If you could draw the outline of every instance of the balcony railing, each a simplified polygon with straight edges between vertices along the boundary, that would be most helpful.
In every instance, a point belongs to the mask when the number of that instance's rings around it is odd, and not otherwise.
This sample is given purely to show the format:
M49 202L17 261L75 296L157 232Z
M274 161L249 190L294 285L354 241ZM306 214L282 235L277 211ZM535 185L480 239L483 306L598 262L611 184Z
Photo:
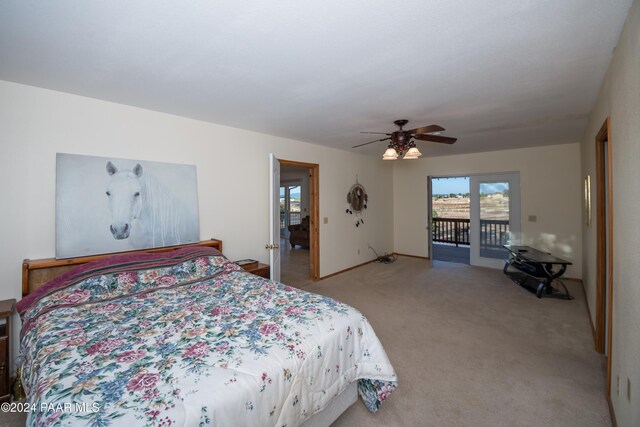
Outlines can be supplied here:
M438 242L459 245L470 245L470 219L440 218L433 218L432 231L432 238L433 242ZM484 248L497 248L501 249L503 245L507 243L509 236L509 220L480 220L480 246Z
M290 211L289 214L289 225L293 225L300 224L301 222L301 212L297 211ZM281 211L280 214L280 229L282 230L286 228L285 217L286 212Z
M501 249L503 245L507 244L509 236L509 220L480 220L480 244L481 248L494 249L494 248Z
M433 218L433 230L432 228L434 242L438 242L454 244L457 246L460 244L465 245L470 245L469 234L470 219Z

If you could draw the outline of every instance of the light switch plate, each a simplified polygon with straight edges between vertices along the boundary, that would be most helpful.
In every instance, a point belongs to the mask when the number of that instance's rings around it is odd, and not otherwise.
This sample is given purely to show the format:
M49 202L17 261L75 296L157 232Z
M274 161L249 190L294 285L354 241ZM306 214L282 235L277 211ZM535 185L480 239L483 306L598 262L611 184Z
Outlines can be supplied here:
M528 221L531 222L536 222L537 220L537 216L535 215L529 215L528 217Z
M323 222L324 224L328 224L328 217L324 217Z

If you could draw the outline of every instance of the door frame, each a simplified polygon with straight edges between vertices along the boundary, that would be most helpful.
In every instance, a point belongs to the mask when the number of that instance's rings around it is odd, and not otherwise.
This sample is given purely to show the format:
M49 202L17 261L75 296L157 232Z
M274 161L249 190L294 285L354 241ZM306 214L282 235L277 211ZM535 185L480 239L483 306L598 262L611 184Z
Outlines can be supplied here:
M433 176L429 175L427 178L427 247L427 257L430 268L433 264L433 193L432 195L433 187Z
M319 164L302 162L282 159L279 159L280 165L285 165L301 167L305 168L309 170L309 199L310 239L310 268L309 275L312 280L318 280L320 277L320 263L319 220Z
M607 370L606 395L609 399L611 392L612 340L613 300L613 202L612 167L611 118L607 117L595 138L596 158L596 226L597 230L596 281L596 327L595 350L604 354L608 348L607 358ZM605 335L605 324L607 329ZM607 245L609 250L607 255Z

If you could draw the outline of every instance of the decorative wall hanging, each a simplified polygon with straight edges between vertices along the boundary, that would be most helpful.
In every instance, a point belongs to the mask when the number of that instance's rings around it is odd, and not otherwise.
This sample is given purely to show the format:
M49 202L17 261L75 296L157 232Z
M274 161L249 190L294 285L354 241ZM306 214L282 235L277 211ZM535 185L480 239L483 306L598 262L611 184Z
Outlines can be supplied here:
M200 238L198 210L196 166L155 162L109 158L58 153L56 159L56 257L61 258L169 246L197 242Z
M590 228L591 222L591 179L590 175L587 175L584 180L584 202L585 220L585 224Z
M358 183L358 180L356 176L356 182L350 189L347 195L347 204L346 213L351 215L355 215L356 222L355 223L356 227L364 223L362 216L362 212L367 209L368 197L366 191L362 185Z

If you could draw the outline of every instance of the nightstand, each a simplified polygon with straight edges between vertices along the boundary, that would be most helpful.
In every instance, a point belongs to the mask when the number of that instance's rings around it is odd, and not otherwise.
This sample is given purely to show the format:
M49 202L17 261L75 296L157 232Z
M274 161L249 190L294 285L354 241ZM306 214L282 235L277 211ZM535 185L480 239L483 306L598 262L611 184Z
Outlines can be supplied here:
M270 278L270 266L267 264L260 263L258 264L252 264L244 266L241 267L246 270L246 271L258 276L268 279Z
M12 340L11 318L13 313L16 300L14 299L0 301L0 319L4 318L4 324L0 325L0 402L10 402L11 392L10 372L11 368L10 362L11 352L11 338Z

